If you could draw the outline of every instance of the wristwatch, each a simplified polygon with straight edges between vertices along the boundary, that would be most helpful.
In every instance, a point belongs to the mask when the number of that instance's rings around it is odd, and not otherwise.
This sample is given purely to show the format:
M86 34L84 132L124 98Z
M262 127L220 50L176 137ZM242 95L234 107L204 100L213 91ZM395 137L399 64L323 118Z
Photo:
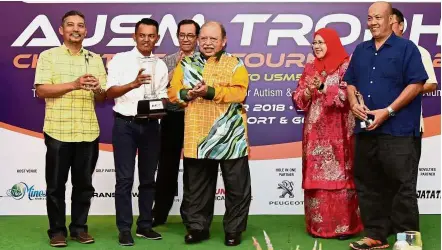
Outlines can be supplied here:
M389 106L388 105L387 109L390 117L395 116L395 111Z
M101 94L105 92L106 91L102 88L99 89L95 91L94 90L94 94Z

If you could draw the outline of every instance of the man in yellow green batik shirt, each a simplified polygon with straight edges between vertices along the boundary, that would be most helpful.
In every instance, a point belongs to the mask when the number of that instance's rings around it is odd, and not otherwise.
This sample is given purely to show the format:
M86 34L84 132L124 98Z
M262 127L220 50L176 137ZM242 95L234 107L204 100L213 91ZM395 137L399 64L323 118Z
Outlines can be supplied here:
M226 31L222 24L215 22L207 22L202 26L198 39L200 53L196 53L183 59L175 70L168 93L171 102L182 104L185 108L184 159L183 188L184 192L181 208L181 215L188 232L184 241L189 244L199 242L209 238L209 231L213 216L218 167L220 164L226 192L226 211L224 217L225 245L234 246L241 243L241 234L246 228L251 198L251 187L248 161L247 120L242 104L246 97L248 86L248 73L243 63L240 59L225 52L224 48L227 42Z

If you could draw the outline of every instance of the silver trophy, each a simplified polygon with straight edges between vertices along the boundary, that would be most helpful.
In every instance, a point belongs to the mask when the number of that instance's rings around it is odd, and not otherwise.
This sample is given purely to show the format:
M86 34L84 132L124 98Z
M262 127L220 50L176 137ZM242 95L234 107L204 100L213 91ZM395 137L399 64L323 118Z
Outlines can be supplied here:
M361 128L366 128L372 124L373 123L373 119L367 118L367 119L362 121L360 124ZM355 95L359 105L364 106L365 106L363 96L357 91L355 91Z
M89 52L87 53L85 53L84 56L85 62L85 66L86 74L89 74L89 69L88 71L89 66L90 58L92 58L92 54ZM82 87L84 87L88 90L92 90L93 88L93 86L87 84ZM88 76L87 78L88 82L90 80L94 80L92 79L96 77L94 77Z
M166 112L162 99L158 98L155 87L155 70L158 59L157 57L144 57L139 59L139 66L145 70L141 74L151 75L151 80L146 80L143 85L144 89L144 99L138 102L137 113L136 118L162 118L166 113Z

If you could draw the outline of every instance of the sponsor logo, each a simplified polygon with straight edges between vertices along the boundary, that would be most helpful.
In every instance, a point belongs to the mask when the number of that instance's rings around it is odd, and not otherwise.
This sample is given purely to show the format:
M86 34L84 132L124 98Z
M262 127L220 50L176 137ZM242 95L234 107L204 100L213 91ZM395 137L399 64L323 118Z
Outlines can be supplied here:
M115 192L94 192L93 197L98 198L114 198L115 196ZM132 192L132 197L138 197L138 192Z
M304 201L290 201L286 200L284 201L279 200L275 201L269 201L269 205L278 206L297 206L304 205Z
M278 189L282 189L282 194L278 197L281 198L285 198L287 194L288 196L289 194L289 198L294 198L293 190L293 186L294 186L293 182L291 181L284 180L284 181L278 184Z
M224 201L225 199L226 192L225 188L218 188L215 193L215 201ZM253 196L251 196L251 200L253 200Z
M46 194L44 190L37 190L32 184L32 186L27 184L23 182L19 182L21 183L14 184L11 188L6 191L6 196L12 198L16 200L20 200L26 197L30 200L45 200L46 196Z
M419 168L420 176L436 176L436 173L437 169L435 168L428 168L424 167L426 168Z
M100 173L114 173L115 171L115 169L96 169L95 172Z
M440 196L441 190L419 190L418 189L417 194L418 199L440 199Z
M296 168L276 168L275 170L278 174L279 176L284 177L291 177L295 176L296 170Z
M17 169L17 174L37 174L38 170L37 172L37 169Z
M285 180L278 184L278 185L277 189L281 189L281 193L279 196L279 200L275 200L269 201L269 205L276 206L296 206L303 205L305 201L299 201L293 200L295 197L293 190L294 192L294 181Z
M216 191L215 196L215 200L218 201L224 201L225 199L225 192L226 192L224 188L218 188Z

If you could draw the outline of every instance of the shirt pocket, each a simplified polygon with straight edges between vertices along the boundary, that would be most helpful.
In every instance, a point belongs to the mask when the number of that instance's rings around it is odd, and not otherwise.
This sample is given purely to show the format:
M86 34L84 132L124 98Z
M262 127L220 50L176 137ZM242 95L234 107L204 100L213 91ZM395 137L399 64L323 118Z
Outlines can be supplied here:
M394 80L398 80L400 76L401 71L400 70L400 62L397 57L389 56L391 57L387 57L385 62L382 64L381 68L382 74L380 75L384 78L386 78Z

